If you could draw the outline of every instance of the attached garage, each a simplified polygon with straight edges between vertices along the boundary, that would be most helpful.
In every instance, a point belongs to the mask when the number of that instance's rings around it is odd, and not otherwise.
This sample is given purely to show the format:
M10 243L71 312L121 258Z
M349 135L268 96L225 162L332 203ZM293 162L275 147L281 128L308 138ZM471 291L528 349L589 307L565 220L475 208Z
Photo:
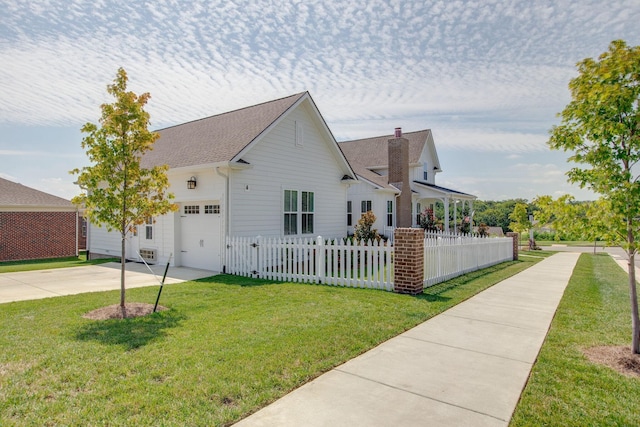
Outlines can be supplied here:
M223 242L223 233L221 227L221 214L219 201L184 202L180 207L180 265L187 267L217 271L222 270L221 249Z

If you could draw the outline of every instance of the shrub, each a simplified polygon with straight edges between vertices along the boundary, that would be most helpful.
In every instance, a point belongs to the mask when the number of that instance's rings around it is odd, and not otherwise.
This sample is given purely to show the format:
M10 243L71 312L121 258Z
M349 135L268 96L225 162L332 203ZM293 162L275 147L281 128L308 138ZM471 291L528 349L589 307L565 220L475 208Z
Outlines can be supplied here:
M371 228L376 221L376 217L371 210L362 215L354 229L354 236L357 241L362 241L367 242L381 239L376 229Z

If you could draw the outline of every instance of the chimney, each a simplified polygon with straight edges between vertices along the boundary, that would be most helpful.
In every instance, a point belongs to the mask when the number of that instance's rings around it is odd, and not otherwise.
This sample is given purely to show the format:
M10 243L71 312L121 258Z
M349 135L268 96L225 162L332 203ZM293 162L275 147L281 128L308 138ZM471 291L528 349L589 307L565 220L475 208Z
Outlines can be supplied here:
M400 195L396 200L396 226L400 228L410 228L412 224L412 199L409 175L409 143L408 139L402 137L402 131L399 127L395 129L394 138L388 140L388 148L389 184L393 185L401 191Z

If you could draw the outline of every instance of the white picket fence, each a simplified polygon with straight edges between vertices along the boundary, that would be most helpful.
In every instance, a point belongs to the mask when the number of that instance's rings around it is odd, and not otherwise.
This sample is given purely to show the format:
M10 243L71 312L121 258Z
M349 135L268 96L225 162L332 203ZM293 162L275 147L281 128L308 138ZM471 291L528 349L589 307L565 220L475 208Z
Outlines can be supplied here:
M495 265L513 259L513 238L482 237L470 235L458 235L439 233L426 233L424 244L425 255L424 260L425 287L434 285L469 272Z
M325 239L319 236L315 239L247 237L231 237L227 238L226 263L226 272L230 274L273 280L313 283L341 286L393 290L393 265L394 251L392 246L383 242L356 242L346 239ZM512 259L513 244L511 238L496 238L426 233L424 243L424 287L431 286L463 274Z
M325 239L319 236L315 239L283 238L267 238L229 237L227 241L227 272L231 274L275 280L304 282L343 286L393 290L393 269L392 264L393 248L381 242L363 242L355 243L346 239Z

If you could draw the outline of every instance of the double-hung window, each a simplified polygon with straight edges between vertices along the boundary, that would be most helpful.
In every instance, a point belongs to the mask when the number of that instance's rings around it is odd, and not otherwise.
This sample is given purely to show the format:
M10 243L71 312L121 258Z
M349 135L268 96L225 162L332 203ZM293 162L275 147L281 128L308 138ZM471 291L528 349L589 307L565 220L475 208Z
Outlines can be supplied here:
M312 234L314 231L314 192L303 191L301 192L302 204L301 214L302 222L302 234Z
M288 190L284 190L284 202L283 206L284 222L284 235L295 235L299 233L304 234L310 234L314 233L314 223L315 201L314 192L306 191Z
M364 200L362 201L361 202L361 214L364 214L372 210L372 201L370 200Z
M149 217L146 218L145 223L145 239L148 240L153 240L153 218L149 216Z
M284 235L293 235L297 234L297 222L298 214L297 216L298 204L298 192L294 190L284 190Z
M389 200L387 202L387 227L393 227L393 201Z
M353 222L352 217L352 201L347 201L347 226L352 226Z

